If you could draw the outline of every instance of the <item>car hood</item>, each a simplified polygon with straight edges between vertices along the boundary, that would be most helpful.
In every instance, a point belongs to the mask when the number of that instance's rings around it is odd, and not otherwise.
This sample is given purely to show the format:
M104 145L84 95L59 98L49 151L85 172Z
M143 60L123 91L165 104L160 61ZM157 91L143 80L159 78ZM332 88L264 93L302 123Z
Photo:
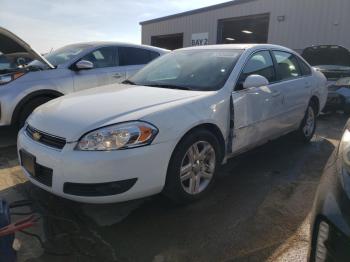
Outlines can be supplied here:
M100 127L121 122L141 119L147 115L183 102L184 101L190 101L195 98L208 95L213 92L207 92L180 90L121 84L115 84L91 89L75 93L52 100L36 109L27 120L29 125L39 130L49 134L65 138L69 142L75 142L85 133Z
M350 67L350 51L345 48L341 46L333 45L320 45L318 46L314 46L305 48L302 53L302 57L312 66L318 66L318 67L323 65L327 67L332 65L342 67Z
M55 67L28 44L20 38L11 32L2 27L0 27L0 52L4 54L4 55L8 55L16 53L25 53L29 55L32 59L35 59L40 61L45 64L50 68L52 69Z

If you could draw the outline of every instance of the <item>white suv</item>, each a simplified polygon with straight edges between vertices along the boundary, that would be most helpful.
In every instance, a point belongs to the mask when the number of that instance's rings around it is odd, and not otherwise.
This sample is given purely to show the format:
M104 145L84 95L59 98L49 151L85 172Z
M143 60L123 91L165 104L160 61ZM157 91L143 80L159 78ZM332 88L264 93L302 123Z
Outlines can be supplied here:
M308 142L313 136L316 126L316 118L327 99L326 79L323 74L311 68L298 54L287 48L271 45L218 45L180 49L163 56L149 64L124 83L79 92L53 100L36 109L28 119L27 124L20 132L18 138L19 157L25 174L36 185L57 195L78 201L97 203L125 201L162 192L176 201L186 202L202 197L214 183L218 166L227 159L294 130L302 140Z
M12 33L0 27L0 51L5 57L18 53L29 55L35 60L26 66L15 68L11 67L7 69L1 67L0 74L0 108L1 106L0 126L15 124L22 126L30 113L38 106L52 99L72 92L99 86L121 82L136 72L149 62L169 51L162 49L148 46L109 42L98 42L74 44L66 46L44 56L42 56L32 49L29 45Z

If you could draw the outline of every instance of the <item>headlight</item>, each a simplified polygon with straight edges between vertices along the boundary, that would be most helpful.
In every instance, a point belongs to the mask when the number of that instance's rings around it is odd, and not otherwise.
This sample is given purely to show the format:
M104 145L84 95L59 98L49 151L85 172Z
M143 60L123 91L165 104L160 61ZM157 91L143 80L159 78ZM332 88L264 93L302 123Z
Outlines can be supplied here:
M150 144L158 133L158 129L152 125L148 123L140 121L132 121L108 126L92 131L83 136L79 141L76 147L76 150L91 151L105 151L131 148L138 147Z
M0 85L6 84L24 75L26 73L20 72L19 72L12 74L0 75Z
M347 171L348 172L350 173L350 131L347 129L346 129L342 137L339 148L339 152L341 159L342 157L343 166Z

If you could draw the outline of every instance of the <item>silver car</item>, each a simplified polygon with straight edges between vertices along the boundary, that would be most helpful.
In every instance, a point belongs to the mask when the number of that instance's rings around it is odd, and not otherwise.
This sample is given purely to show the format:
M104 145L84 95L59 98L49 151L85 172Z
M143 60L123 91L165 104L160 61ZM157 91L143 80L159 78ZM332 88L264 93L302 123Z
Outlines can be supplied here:
M34 60L27 65L20 65L17 67L2 68L0 71L0 105L1 111L0 122L0 126L12 125L23 126L30 113L38 106L50 100L66 94L94 87L116 83L120 83L136 72L149 62L158 57L168 52L168 50L142 45L129 44L117 42L95 42L74 44L63 47L43 56L38 53L34 50L24 41L12 33L5 29L0 27L0 53L4 56L9 56L14 53L25 53L31 55Z

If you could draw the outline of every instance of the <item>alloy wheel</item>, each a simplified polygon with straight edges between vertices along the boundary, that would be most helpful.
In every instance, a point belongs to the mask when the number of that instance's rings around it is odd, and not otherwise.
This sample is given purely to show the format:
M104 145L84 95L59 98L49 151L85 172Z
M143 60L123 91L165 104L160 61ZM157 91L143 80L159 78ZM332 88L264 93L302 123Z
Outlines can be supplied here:
M313 108L310 106L309 105L306 117L305 124L303 128L304 135L307 137L310 137L313 133L315 126L315 116Z
M193 195L199 194L207 188L214 175L215 171L216 161L216 156L215 151L212 145L205 141L198 141L189 147L182 161L180 171L180 179L182 187L186 193Z

